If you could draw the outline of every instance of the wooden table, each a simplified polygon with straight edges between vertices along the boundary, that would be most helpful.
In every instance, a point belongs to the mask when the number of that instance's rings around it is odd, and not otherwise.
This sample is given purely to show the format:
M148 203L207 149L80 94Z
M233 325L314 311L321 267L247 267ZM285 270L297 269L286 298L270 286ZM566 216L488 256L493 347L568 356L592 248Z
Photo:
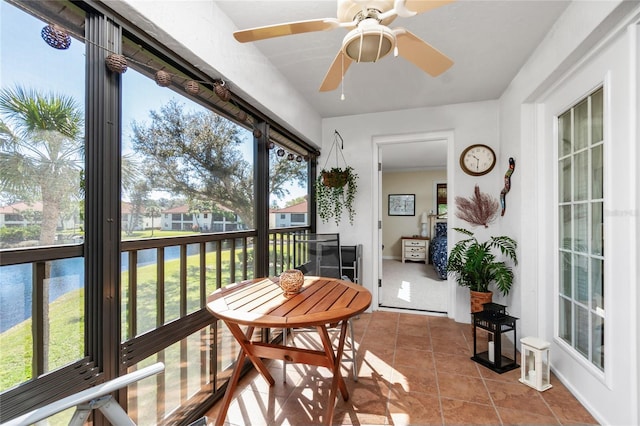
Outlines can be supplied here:
M344 400L348 400L349 396L345 383L340 373L340 366L349 318L365 311L371 303L371 293L360 285L334 278L306 277L302 290L295 296L286 299L279 285L266 277L237 283L218 290L208 297L207 308L217 318L223 320L241 347L239 355L223 399L221 408L215 424L219 426L223 424L235 390L245 358L248 357L256 368L270 385L274 384L273 378L263 363L262 358L288 361L326 367L333 371L333 378L325 420L327 425L332 423L335 399L339 388ZM282 345L250 341L255 327L269 328L316 327L320 335L324 350L313 350L286 346L284 341ZM339 324L340 328L339 342L335 353L327 330L327 324ZM240 328L241 324L248 327L245 334Z

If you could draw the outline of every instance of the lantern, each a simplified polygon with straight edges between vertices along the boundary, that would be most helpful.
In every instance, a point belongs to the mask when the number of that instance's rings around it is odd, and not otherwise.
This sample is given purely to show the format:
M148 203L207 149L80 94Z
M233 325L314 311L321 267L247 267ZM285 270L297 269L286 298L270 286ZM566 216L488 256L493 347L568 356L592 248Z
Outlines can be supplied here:
M484 303L482 311L472 313L473 319L473 338L474 344L472 360L487 367L500 374L520 367L516 362L516 321L518 318L510 316L506 312L506 306L493 303ZM509 332L513 332L513 354L508 354L502 347L502 334ZM487 339L486 345L482 340L485 335ZM478 332L478 329L486 331L486 333ZM486 346L486 351L480 350Z
M539 391L544 391L552 387L550 383L550 366L549 359L550 343L535 337L526 337L519 340L522 346L521 353L521 377L519 381Z

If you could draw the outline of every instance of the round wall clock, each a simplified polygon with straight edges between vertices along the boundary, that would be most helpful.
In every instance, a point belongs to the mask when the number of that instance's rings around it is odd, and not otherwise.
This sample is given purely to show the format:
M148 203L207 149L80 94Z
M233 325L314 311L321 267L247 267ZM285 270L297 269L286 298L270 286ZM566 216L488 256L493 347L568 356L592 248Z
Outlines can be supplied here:
M468 174L474 176L479 176L487 174L494 168L496 161L496 157L495 153L491 147L481 144L469 145L461 154L460 159L460 165L463 171Z

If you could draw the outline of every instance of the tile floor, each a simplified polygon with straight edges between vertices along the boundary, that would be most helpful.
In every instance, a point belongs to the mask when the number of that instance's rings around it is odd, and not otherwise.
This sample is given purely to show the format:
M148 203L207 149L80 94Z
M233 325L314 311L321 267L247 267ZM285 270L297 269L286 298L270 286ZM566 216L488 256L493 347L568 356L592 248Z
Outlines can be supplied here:
M358 381L353 381L350 362L343 362L343 373L351 398L346 402L338 394L333 421L334 425L531 425L598 424L588 412L556 378L552 377L552 388L542 393L519 383L520 369L498 374L470 360L473 346L471 326L441 317L378 311L361 315L354 323L359 368ZM287 367L287 381L283 382L281 361L269 361L268 366L276 382L271 388L255 370L242 380L227 415L226 425L315 425L323 423L332 374L325 368L294 364ZM313 345L314 333L297 333L295 338L296 346ZM221 404L216 404L206 415L212 425Z

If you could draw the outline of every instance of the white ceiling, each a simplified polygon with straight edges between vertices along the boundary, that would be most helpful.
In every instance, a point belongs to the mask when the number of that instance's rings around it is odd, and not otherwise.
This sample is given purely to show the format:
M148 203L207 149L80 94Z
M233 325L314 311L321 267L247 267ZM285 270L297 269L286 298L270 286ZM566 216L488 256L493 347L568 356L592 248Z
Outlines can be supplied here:
M410 18L397 18L388 27L403 27L412 32L451 58L455 65L438 77L431 77L401 57L388 56L375 63L352 63L344 80L345 101L340 100L341 90L320 93L318 89L329 67L339 50L347 30L339 28L329 31L300 34L258 41L253 43L323 118L497 99L502 93L570 2L557 0L460 0ZM303 20L336 17L336 0L258 1L215 1L220 8L239 29Z

